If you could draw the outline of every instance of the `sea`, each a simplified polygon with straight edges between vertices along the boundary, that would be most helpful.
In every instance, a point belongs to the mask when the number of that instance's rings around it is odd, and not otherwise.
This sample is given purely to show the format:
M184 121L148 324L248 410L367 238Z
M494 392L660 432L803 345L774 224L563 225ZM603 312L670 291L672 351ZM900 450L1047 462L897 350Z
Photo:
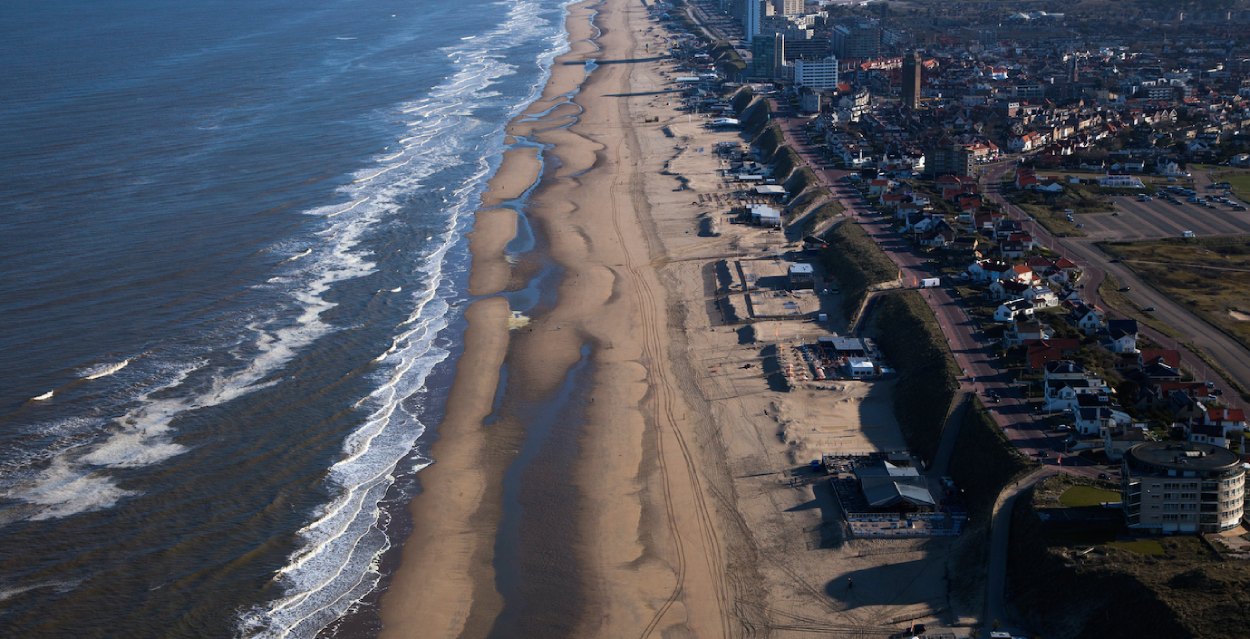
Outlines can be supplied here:
M376 626L376 600L404 533L405 504L418 490L439 416L462 338L472 214L508 143L504 126L540 94L554 57L568 47L563 21L567 0L203 0L195 3L146 0L0 0L0 335L0 637L355 637Z

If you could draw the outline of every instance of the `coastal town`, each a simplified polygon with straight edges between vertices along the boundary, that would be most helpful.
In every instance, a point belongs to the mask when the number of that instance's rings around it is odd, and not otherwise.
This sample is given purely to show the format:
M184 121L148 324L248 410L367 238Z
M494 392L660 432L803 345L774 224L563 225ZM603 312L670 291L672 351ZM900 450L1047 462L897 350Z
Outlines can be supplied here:
M677 277L702 278L709 301L697 344L705 390L725 412L752 416L756 446L725 444L743 524L771 561L765 582L802 591L784 604L795 630L897 637L1152 636L1131 628L1173 628L1166 636L1236 636L1250 609L1222 587L1153 598L1138 620L1095 620L1088 606L1129 606L1126 593L1180 590L1125 564L1226 582L1250 572L1250 498L1245 403L1250 397L1249 279L1250 85L1246 7L1207 12L1142 3L1111 21L1090 3L1074 3L1066 14L1032 2L1027 10L983 4L877 3L858 5L700 0L648 4L647 50L666 55L650 104L678 111L655 122L671 149L658 178L670 183L672 196L652 206L692 212L660 222L669 255L686 261ZM1175 610L1188 597L1205 598L1223 619L1184 618ZM1069 587L1067 597L1038 586L1031 569ZM1132 19L1132 33L1103 27ZM1044 610L1080 608L1058 620ZM1098 584L1135 582L1110 593ZM1194 300L1199 280L1208 299Z

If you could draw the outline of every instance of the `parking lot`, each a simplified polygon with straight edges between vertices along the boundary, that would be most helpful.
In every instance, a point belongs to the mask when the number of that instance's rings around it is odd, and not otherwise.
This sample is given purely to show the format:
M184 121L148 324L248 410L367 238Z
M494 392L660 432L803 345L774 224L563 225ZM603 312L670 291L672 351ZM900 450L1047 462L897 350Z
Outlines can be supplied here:
M1184 231L1192 231L1197 237L1219 235L1250 234L1250 211L1238 211L1225 204L1213 203L1214 209L1188 202L1183 198L1178 198L1176 204L1157 197L1149 201L1140 201L1132 197L1116 197L1115 212L1079 214L1075 220L1085 226L1081 230L1090 238L1096 240L1119 240L1126 241L1181 237Z

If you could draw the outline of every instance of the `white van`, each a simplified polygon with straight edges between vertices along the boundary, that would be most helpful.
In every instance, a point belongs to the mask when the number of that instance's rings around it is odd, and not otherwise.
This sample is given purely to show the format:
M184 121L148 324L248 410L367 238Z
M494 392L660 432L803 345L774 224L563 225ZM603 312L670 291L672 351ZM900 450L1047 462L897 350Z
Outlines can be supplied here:
M1195 233L1191 230L1186 230L1182 232L1182 238L1194 238L1196 237Z

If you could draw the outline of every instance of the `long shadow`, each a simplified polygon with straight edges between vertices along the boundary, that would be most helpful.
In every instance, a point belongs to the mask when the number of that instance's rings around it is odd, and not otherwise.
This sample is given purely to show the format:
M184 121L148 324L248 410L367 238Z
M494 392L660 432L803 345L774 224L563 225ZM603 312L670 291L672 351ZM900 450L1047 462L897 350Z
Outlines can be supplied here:
M666 89L662 90L642 92L616 93L604 94L605 97L636 97L641 96L664 95L684 92L684 89Z
M671 56L651 56L653 57L619 59L613 60L598 59L593 61L599 66L611 64L630 64L651 62L668 59ZM585 61L576 60L562 61L563 65L581 66L585 64Z
M847 572L831 579L825 586L825 595L850 607L897 604L901 602L917 603L925 600L926 593L916 585L928 570L941 570L941 563L926 559L918 559L899 563L890 562L868 569Z
M765 345L761 352L761 356L763 370L770 390L777 392L789 392L791 388L781 368L778 358L778 347L774 344Z
M812 485L814 501L821 511L820 548L825 549L836 548L842 545L845 540L843 533L843 517L830 481L820 481Z

